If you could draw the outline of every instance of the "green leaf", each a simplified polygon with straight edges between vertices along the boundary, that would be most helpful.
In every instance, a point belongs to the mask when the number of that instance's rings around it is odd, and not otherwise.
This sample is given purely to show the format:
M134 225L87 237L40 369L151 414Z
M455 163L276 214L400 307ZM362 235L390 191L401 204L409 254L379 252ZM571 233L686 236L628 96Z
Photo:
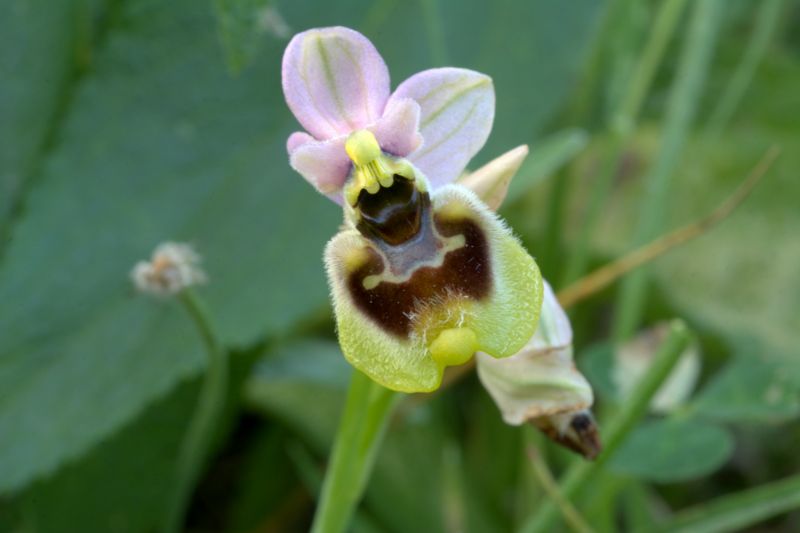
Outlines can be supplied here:
M269 517L280 516L280 505L284 504L297 485L294 469L286 451L287 441L285 429L269 426L258 430L254 438L247 441L234 493L231 497L230 508L227 513L226 531L247 532L256 530Z
M196 333L178 305L134 295L126 276L134 263L147 256L156 244L167 239L192 242L203 256L211 282L203 291L225 344L240 347L280 333L325 304L327 292L320 254L342 218L340 209L316 193L289 169L285 149L286 136L299 128L283 102L279 73L283 43L269 40L247 70L234 80L228 75L217 37L212 5L186 0L164 3L142 1L119 3L85 74L77 82L59 123L52 123L54 143L34 163L38 170L24 199L25 211L15 222L0 271L0 435L0 493L17 490L35 478L52 472L67 459L76 459L204 364ZM582 0L565 8L556 0L539 0L523 5L508 1L491 5L471 0L460 20L444 17L446 49L450 63L491 73L499 94L495 133L484 160L522 142L533 141L564 98L594 26L599 6L590 0ZM431 65L426 38L418 38L419 5L397 2L383 12L366 0L343 4L315 0L311 3L283 2L277 10L293 29L347 23L373 37L392 70L395 82ZM63 64L55 62L41 79L59 79ZM63 47L46 41L60 58ZM494 61L501 53L508 61Z
M795 363L742 354L725 366L701 391L689 407L694 414L729 422L756 422L781 423L800 416L800 373Z
M76 43L80 23L78 1L8 0L0 8L0 77L3 81L0 85L0 185L0 230L4 226L22 192L22 188L32 172L39 151L48 140L49 128L68 89L77 49Z
M619 500L622 510L625 531L639 531L649 529L655 521L655 517L658 515L656 507L654 504L655 499L651 493L651 489L643 483L635 481L628 481L622 490L622 494Z
M351 371L337 344L331 341L307 340L282 346L264 358L255 368L245 387L245 396L247 404L259 411L278 419L302 437L319 455L324 455L330 448L337 426Z
M612 373L616 363L614 357L613 346L607 342L599 342L589 346L578 353L578 363L580 368L585 374L596 394L606 400L614 401L618 400L617 386L615 385Z
M196 372L204 362L197 335L179 307L133 294L127 276L134 262L145 257L160 240L175 239L193 242L204 257L212 284L204 291L226 343L241 346L283 329L324 302L326 291L320 252L326 239L335 232L339 210L312 190L287 167L284 142L292 127L275 74L279 69L280 50L272 50L248 76L230 80L217 53L213 18L204 5L186 1L167 4L125 4L120 17L121 32L109 34L105 48L97 54L93 73L80 84L55 151L48 157L39 185L29 194L27 215L17 224L0 273L0 301L15 303L0 308L0 390L0 434L7 435L0 444L0 491L18 488L32 477L53 470L64 458L74 457L137 413L145 403L169 390L180 377Z
M169 483L188 418L199 387L194 384L181 386L166 398L154 404L137 419L94 450L92 454L61 469L57 475L34 484L21 496L27 524L32 530L43 533L67 533L72 531L130 533L152 530L161 522L165 502L172 487Z
M609 468L618 473L625 474L641 479L661 483L669 483L694 479L712 473L728 460L733 451L733 439L727 431L712 424L690 420L667 419L643 424L633 431L611 461Z
M156 526L162 523L170 490L174 490L175 465L191 415L197 404L202 376L176 387L170 394L151 405L139 416L93 450L91 454L62 468L54 475L32 484L19 497L27 524L39 533L66 533L74 531L103 533L111 531L116 533L153 531ZM223 424L218 428L217 443L223 442L238 417L241 387L260 351L255 350L231 354L231 372ZM273 471L272 481L279 481Z
M800 505L800 476L795 475L730 494L724 495L680 512L670 521L658 527L659 531L675 533L714 533L755 529L750 527L766 520L797 509ZM652 525L643 531L653 531Z

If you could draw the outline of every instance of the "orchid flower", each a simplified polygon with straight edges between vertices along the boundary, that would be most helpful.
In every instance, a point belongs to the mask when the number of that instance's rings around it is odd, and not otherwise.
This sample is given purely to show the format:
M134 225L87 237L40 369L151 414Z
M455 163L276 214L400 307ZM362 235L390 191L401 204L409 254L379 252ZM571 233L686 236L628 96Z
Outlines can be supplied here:
M494 116L494 94L491 79L477 72L453 68L424 70L405 81L391 94L387 67L373 45L362 35L347 28L311 29L292 38L283 58L283 88L288 105L306 131L292 134L287 143L291 165L319 191L344 206L345 225L326 247L325 256L340 344L348 361L375 381L391 389L409 392L431 391L439 387L445 367L466 363L478 350L492 357L510 357L524 347L537 328L543 293L542 280L535 262L499 218L469 189L453 183L488 137Z

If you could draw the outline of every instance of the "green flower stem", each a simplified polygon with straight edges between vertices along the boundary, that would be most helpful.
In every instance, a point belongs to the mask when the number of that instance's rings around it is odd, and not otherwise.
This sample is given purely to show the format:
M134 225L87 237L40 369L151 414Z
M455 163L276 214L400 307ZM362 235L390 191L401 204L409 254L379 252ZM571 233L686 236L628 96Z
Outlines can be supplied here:
M541 259L536 258L542 272L555 272L557 267L561 262L564 213L566 209L566 203L569 196L569 181L562 171L554 177L548 199L546 217L545 236L541 251Z
M589 205L572 254L566 267L565 280L567 284L576 280L584 274L587 265L590 240L602 208L606 205L623 150L627 146L634 131L642 104L649 91L666 49L674 33L687 0L666 0L659 9L650 36L640 57L624 96L621 100L618 108L610 119L611 144L599 175L594 182L589 198Z
M367 483L391 413L401 395L379 385L360 372L353 371L350 386L324 482L321 496L312 527L312 533L338 533L344 531L351 519Z
M603 432L603 442L604 450L594 463L581 460L574 462L564 475L560 484L560 495L567 500L572 500L577 493L615 453L624 441L630 431L646 412L654 395L668 376L691 340L691 333L682 321L676 320L671 323L669 336L659 349L650 368ZM550 500L542 504L535 513L521 528L522 533L540 533L554 530L553 525L558 516L558 508Z
M745 53L725 91L715 107L708 124L708 134L713 135L719 135L729 123L752 80L758 67L768 48L778 24L784 2L783 0L762 0L758 13L756 23Z
M594 530L587 523L570 501L565 498L559 489L545 460L538 451L536 447L528 445L528 456L535 475L547 495L552 503L557 506L564 520L570 527L574 531L578 533L590 533Z
M675 533L711 533L743 530L762 521L796 509L800 507L800 475L795 475L785 479L717 498L679 513L667 524L658 529Z
M693 4L693 11L686 41L683 49L667 106L662 145L656 159L645 180L645 197L642 203L634 243L636 247L653 239L662 228L669 199L671 177L678 166L696 113L706 77L712 58L724 0L697 0ZM647 283L647 268L635 271L623 281L617 300L613 337L619 343L630 337L637 328L644 308Z
M175 486L168 504L167 513L162 529L166 533L173 533L180 530L192 492L210 452L215 431L223 414L227 392L228 372L227 355L214 331L206 309L201 300L190 290L186 289L180 293L179 298L196 326L206 347L208 359L205 377L195 410L182 443L175 474Z

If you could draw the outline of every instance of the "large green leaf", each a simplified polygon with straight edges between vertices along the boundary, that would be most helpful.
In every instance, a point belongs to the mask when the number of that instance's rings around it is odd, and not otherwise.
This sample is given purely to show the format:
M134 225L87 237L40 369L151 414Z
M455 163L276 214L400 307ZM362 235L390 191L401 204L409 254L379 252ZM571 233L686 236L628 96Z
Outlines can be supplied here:
M635 429L612 460L609 466L613 471L633 476L640 479L664 483L683 481L707 475L715 471L729 458L733 451L733 439L727 431L713 424L688 420L668 419L646 423Z
M27 528L40 533L67 533L77 531L84 533L131 533L153 531L163 520L173 483L177 458L191 417L197 405L203 376L179 384L169 395L152 404L137 417L95 448L93 452L59 470L55 475L32 484L19 497ZM230 354L230 372L226 406L222 422L217 429L217 443L223 442L238 418L241 387L260 351L252 351ZM261 503L281 499L274 494L274 484L286 483L272 467L270 493L261 492ZM212 452L209 463L216 454Z
M65 457L72 457L134 415L148 401L170 389L179 378L199 369L203 360L196 334L178 306L133 295L126 272L159 241L172 238L193 242L205 257L212 283L205 292L227 344L246 344L269 332L280 331L324 301L325 286L319 251L336 226L337 210L313 192L287 168L284 141L292 126L274 75L279 71L280 48L275 46L249 74L235 80L228 77L214 33L210 7L187 1L164 4L144 2L126 4L118 22L125 30L110 33L106 47L97 56L93 72L79 87L58 145L47 160L39 184L28 197L26 216L17 224L0 273L0 351L0 435L1 491L19 487L33 475L51 470Z
M0 6L0 107L0 196L0 230L4 227L6 221L19 197L24 184L34 169L38 153L48 141L51 123L58 111L61 102L69 93L71 71L78 55L77 37L81 26L86 24L79 7L83 2L68 0L53 2L46 0L8 0Z
M178 388L166 398L153 404L139 417L97 448L92 454L62 469L53 477L33 484L22 496L26 529L42 533L65 533L76 531L87 533L134 533L154 530L161 521L165 512L164 504L172 487L170 481L180 444L198 389L196 382Z
M284 142L297 125L286 109L280 89L280 58L285 42L265 32L260 53L238 78L229 77L218 38L211 4L186 0L166 3L138 0L116 6L112 22L84 77L77 83L52 147L37 163L38 172L25 199L25 212L16 222L0 270L0 464L0 492L16 489L81 453L137 414L147 404L204 365L196 333L177 305L133 295L126 273L159 242L168 239L191 241L205 258L211 284L203 290L225 344L239 346L285 330L303 316L324 305L326 290L320 256L325 240L336 231L340 210L318 195L287 167ZM586 0L565 7L556 0L539 0L522 6L514 2L486 3L473 1L439 17L447 61L493 74L499 97L496 133L486 154L493 155L535 137L563 100L590 36L600 5ZM319 0L311 3L286 2L277 7L294 30L320 25L345 24L364 30L384 54L396 80L433 65L420 24L420 6L415 3L354 1L336 4Z
M690 405L693 413L730 422L752 422L779 423L800 416L800 369L796 362L787 361L742 354L734 359L707 384Z

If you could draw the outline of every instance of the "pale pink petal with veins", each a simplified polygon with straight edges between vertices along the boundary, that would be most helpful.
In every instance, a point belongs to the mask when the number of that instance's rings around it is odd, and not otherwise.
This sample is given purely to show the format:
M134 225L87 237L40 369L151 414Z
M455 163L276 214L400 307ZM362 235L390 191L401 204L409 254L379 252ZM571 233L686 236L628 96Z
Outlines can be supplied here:
M424 71L414 75L402 83L391 96L387 108L399 99L412 98L421 106L420 131L424 141L422 146L409 156L409 160L424 172L434 188L442 186L455 180L462 173L470 159L483 147L490 133L494 119L495 97L493 84L490 77L471 70L456 68L438 68Z
M297 146L290 154L290 165L320 192L327 195L337 203L341 202L339 192L347 179L351 169L351 162L344 149L345 136L327 141L319 141L313 140Z
M296 35L289 44L284 54L282 69L282 80L285 97L289 107L303 127L318 140L325 140L344 135L373 123L381 117L390 92L389 73L384 61L370 41L358 32L344 27L332 27L310 30Z

